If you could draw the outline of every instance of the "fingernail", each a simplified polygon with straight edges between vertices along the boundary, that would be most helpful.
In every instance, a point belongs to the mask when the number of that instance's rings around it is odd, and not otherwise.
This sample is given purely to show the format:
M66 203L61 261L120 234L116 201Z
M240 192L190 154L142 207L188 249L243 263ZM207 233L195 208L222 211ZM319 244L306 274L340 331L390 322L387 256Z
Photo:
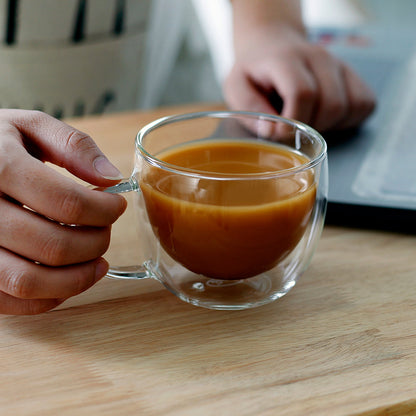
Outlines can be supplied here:
M105 259L101 258L97 263L96 265L95 274L95 281L97 281L99 280L106 275L107 271L108 271L109 265L107 261Z
M114 180L119 180L123 178L123 176L121 172L112 164L110 162L105 156L98 156L94 161L93 163L94 167L99 174L103 177L107 179Z

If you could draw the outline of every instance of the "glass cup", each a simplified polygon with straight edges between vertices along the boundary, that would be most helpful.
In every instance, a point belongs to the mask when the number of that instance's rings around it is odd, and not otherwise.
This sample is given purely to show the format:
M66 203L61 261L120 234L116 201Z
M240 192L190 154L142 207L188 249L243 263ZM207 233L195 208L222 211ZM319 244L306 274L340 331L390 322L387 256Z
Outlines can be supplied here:
M285 295L293 286L308 266L322 231L326 209L328 182L326 144L320 134L305 124L277 116L248 112L217 111L193 113L164 117L145 126L137 135L135 145L135 166L131 177L105 191L115 193L134 192L135 200L133 208L138 221L141 256L146 259L141 265L110 267L108 277L130 279L154 278L181 299L194 305L221 310L238 310L264 305Z

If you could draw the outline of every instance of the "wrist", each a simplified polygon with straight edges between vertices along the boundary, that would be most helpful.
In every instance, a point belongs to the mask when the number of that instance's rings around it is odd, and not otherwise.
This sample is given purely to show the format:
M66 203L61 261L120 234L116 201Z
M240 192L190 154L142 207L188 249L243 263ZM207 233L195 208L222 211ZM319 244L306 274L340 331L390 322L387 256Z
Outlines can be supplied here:
M303 22L302 17L300 1L296 0L232 0L233 14L233 27L235 48L237 53L240 48L247 49L247 44L256 47L256 44L252 45L253 41L267 40L267 36L271 36L271 39L306 39L306 29Z
M274 50L272 51L290 49L296 46L303 45L307 40L306 33L292 26L288 25L284 22L279 21L268 24L265 24L260 27L253 28L252 30L248 29L241 34L235 36L234 45L235 60L241 60L250 57L250 59L259 54L264 57L270 53L265 50Z

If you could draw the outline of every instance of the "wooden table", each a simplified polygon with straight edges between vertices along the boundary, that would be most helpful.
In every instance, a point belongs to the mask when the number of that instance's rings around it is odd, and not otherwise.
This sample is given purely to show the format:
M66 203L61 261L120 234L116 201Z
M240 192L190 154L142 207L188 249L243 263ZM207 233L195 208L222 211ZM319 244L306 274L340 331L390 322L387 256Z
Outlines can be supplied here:
M195 307L182 302L155 281L126 282L104 279L88 291L67 301L56 310L39 316L22 317L0 316L0 415L164 415L305 415L309 416L374 415L416 415L416 237L382 232L348 229L327 226L309 269L290 293L272 304L251 310L235 312L213 311ZM200 109L208 109L214 106L195 106L72 120L73 125L91 134L114 163L128 176L133 164L133 140L138 129L146 123L162 115ZM111 252L118 260L129 254L123 250L137 237L126 234L129 228L128 224L116 226Z

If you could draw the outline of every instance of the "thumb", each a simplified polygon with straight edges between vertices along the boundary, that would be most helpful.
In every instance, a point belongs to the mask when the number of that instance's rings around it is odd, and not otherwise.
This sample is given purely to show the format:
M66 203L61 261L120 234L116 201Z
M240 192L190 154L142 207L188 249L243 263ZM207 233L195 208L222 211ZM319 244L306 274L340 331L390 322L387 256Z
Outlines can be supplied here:
M11 113L13 123L23 136L28 151L43 161L48 161L67 170L81 179L98 186L108 186L120 180L123 176L120 172L105 156L90 136L44 113L36 111L14 110Z

